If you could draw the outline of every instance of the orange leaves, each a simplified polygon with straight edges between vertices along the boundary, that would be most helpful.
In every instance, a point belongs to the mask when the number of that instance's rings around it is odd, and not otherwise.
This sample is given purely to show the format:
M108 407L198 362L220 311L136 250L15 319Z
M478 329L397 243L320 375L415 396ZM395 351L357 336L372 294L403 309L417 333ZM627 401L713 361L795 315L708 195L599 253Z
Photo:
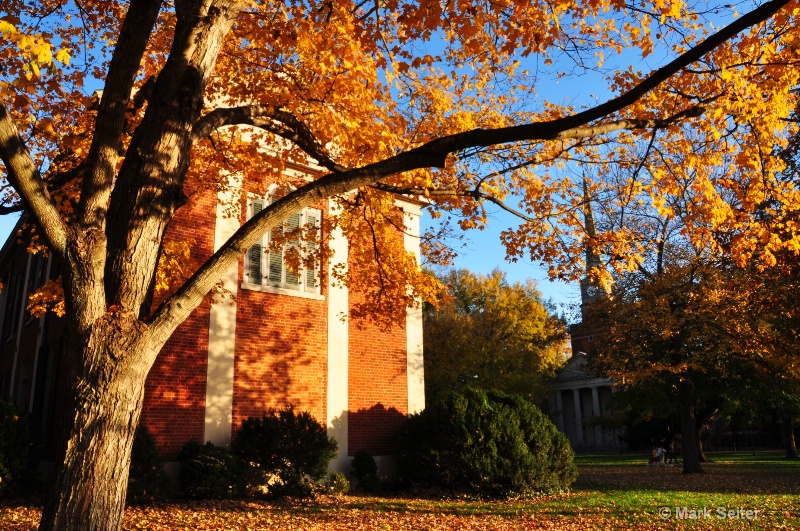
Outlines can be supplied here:
M186 278L191 270L191 253L193 242L184 240L168 240L164 242L156 273L155 293L160 297L164 297L174 291Z
M27 311L33 316L38 318L48 311L51 311L60 317L65 315L64 293L60 277L55 280L50 280L45 284L29 295L27 305Z
M289 183L289 169L315 164L314 156L329 155L329 167L363 168L447 135L534 123L545 126L610 96L632 89L648 77L640 56L671 57L693 46L732 13L727 8L706 18L682 2L655 0L631 10L620 0L510 0L506 2L387 2L250 2L227 36L207 86L191 98L202 98L207 112L217 107L263 104L295 121L274 120L214 133L179 156L191 167L187 178L177 176L190 200L201 190L230 191L229 176L238 176L262 189L272 182ZM482 228L489 219L491 200L511 206L526 222L503 233L510 259L528 255L551 264L552 276L578 277L586 244L610 255L620 269L635 269L647 251L641 242L642 227L625 225L630 212L682 219L687 237L703 242L722 234L735 234L728 248L746 257L761 245L766 259L780 246L798 247L796 240L762 239L752 211L773 197L789 202L793 192L775 176L782 168L773 155L796 128L786 120L798 99L793 89L800 83L796 13L788 10L715 49L627 107L582 126L581 133L492 146L479 145L449 155L445 169L422 169L385 178L383 183L412 189L435 209L460 215L462 228ZM104 78L110 53L128 3L87 0L81 4L9 0L19 18L6 17L0 24L0 60L6 69L0 87L4 101L12 102L37 163L54 179L80 167L91 145L94 125L86 80ZM162 72L175 34L176 14L167 2L140 62L136 88ZM590 241L583 232L581 178L596 180L592 192L599 214L611 221ZM401 250L390 250L388 231L374 230L389 262L411 276L413 285L425 286ZM363 203L348 216L354 227L392 217L385 201L372 197L366 219ZM173 248L173 259L162 260L159 290L171 292L186 253ZM79 198L78 178L52 192L67 219ZM140 128L147 101L129 107L122 148ZM607 64L608 86L592 87L600 79L586 74ZM59 63L59 70L35 76L31 64ZM358 251L374 256L366 242ZM610 128L620 123L641 125ZM47 42L64 47L57 52Z

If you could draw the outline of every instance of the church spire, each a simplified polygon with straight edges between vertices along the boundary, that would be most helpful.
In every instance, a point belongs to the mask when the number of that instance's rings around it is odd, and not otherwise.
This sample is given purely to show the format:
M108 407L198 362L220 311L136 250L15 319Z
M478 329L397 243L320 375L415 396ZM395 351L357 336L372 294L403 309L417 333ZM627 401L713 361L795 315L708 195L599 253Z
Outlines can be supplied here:
M596 277L597 272L594 275L590 274L592 269L598 270L602 269L602 263L600 255L593 246L587 245L585 251L585 277L580 281L581 293L581 312L583 316L586 305L605 292L601 284ZM585 233L589 239L594 240L597 235L591 200L589 193L588 180L584 176L583 181L584 215Z
M583 182L584 207L585 229L586 234L590 239L594 240L597 236L592 207L591 200L588 189L588 182L585 176ZM593 268L599 268L602 266L599 254L596 252L595 248L591 246L587 246L585 251L586 265L586 274Z

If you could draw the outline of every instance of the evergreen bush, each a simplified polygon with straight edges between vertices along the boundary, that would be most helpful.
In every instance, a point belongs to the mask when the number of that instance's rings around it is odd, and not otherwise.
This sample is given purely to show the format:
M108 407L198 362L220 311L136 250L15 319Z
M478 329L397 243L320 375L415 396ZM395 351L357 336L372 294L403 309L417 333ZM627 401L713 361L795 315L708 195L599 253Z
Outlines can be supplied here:
M292 406L281 410L271 409L260 418L251 417L245 420L235 434L232 444L233 451L242 461L255 470L251 477L262 477L261 485L250 485L260 492L273 496L308 496L313 494L317 482L325 478L330 461L336 456L337 442L328 436L326 428L317 421L307 412L296 413Z
M366 450L361 450L357 451L352 460L351 469L353 475L358 481L358 488L366 492L375 492L380 489L380 481L377 475L377 464L373 456Z
M409 418L404 427L400 451L397 457L398 475L403 480L427 486L437 486L460 491L467 491L495 497L523 497L538 493L553 493L565 491L577 477L577 470L573 461L574 454L567 439L537 407L521 398L494 391L467 390L462 393L453 393L446 399Z
M195 441L189 441L183 448L180 456L181 468L181 486L184 493L189 497L197 499L236 499L244 496L246 492L246 483L243 466L237 457L223 448L215 446L210 442L203 445Z
M127 499L128 503L139 504L163 500L171 496L171 486L167 475L163 467L163 461L157 447L155 440L148 430L144 425L140 425L137 429L132 449Z
M20 411L11 402L0 400L0 495L14 491L16 487L20 487L23 482L25 471L30 468L30 457L31 437L27 417Z

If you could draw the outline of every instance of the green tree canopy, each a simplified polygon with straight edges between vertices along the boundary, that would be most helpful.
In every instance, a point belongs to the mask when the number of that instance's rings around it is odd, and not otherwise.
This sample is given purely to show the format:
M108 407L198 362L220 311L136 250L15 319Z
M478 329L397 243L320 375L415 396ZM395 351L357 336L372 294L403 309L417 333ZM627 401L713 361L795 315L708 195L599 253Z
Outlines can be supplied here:
M495 270L487 276L462 269L448 272L440 278L446 288L438 307L426 306L424 314L424 330L426 395L429 401L438 399L451 391L467 387L487 389L494 388L535 400L540 399L546 381L563 361L566 347L566 328L563 319L557 317L542 299L534 281L529 279L524 283L509 283L503 271Z

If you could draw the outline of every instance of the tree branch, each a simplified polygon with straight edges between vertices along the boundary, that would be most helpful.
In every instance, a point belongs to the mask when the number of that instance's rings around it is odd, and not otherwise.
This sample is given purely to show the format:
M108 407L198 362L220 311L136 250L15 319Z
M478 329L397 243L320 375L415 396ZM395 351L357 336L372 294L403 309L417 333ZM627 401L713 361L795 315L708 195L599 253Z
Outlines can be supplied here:
M188 316L222 275L265 233L278 225L288 216L316 202L363 186L372 185L387 177L420 168L444 167L447 157L464 149L523 141L537 140L541 141L601 135L616 130L664 126L657 120L625 120L592 126L586 124L611 115L632 104L676 73L748 27L764 22L791 0L772 0L740 18L658 70L631 90L598 106L574 115L552 120L496 129L476 129L436 139L418 147L364 167L330 173L294 191L267 207L240 227L184 284L181 288L158 307L149 320L152 330L158 334L157 340L164 339ZM674 116L696 116L704 108L694 106Z
M0 157L3 161L7 170L8 180L23 200L27 204L42 230L50 248L61 257L65 256L67 240L67 233L66 228L41 176L30 154L24 145L13 122L12 118L4 104L0 103Z
M84 178L77 219L81 225L103 228L120 148L122 144L122 135L126 120L126 114L134 82L140 67L140 63L161 6L161 0L132 0L121 29L109 67L95 123L96 127L87 159L89 169Z
M25 209L24 205L22 203L15 205L4 205L0 206L0 215L5 215L14 213L18 213L24 211Z
M316 160L323 167L333 172L346 172L347 168L336 163L319 143L311 131L305 124L290 113L273 106L251 105L238 107L216 109L207 114L197 121L192 132L192 139L193 143L208 136L214 131L222 127L232 125L251 125L265 130L292 142Z
M379 190L395 194L422 197L469 197L478 201L483 200L493 203L502 209L523 220L529 222L534 222L539 221L509 206L501 200L476 188L472 190L443 189L435 190L429 190L418 188L396 187L382 183L376 183L369 186Z

